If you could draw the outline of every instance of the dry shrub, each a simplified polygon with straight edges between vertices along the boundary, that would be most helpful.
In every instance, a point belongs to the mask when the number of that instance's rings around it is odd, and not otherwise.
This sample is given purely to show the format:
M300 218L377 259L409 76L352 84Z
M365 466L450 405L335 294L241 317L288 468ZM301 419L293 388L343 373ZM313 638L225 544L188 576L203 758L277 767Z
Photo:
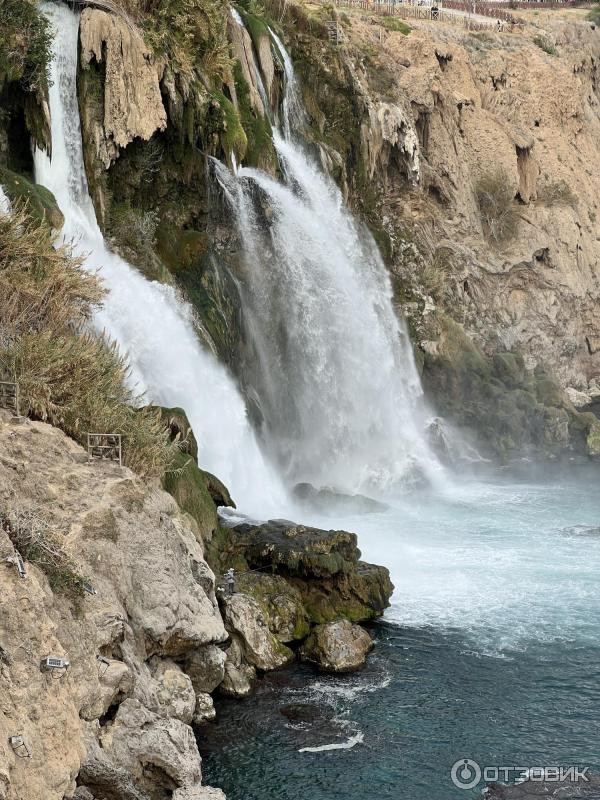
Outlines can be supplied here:
M127 386L127 364L113 343L86 330L85 324L93 309L101 300L103 292L96 277L86 271L64 246L56 250L46 226L29 218L24 207L19 207L10 215L0 219L0 368L20 383L21 411L59 427L83 444L88 431L118 433L123 435L124 462L143 475L163 475L172 460L172 446L158 409L139 409L140 400Z
M53 590L65 594L74 600L81 599L84 594L84 585L90 581L79 573L78 568L71 557L63 549L62 536L54 530L37 509L19 506L0 511L0 524L9 537L14 546L26 560L39 566L45 573Z
M510 179L504 171L500 170L495 173L486 175L479 179L475 188L477 202L484 234L488 240L498 244L504 243L515 236L518 230L519 222L519 216L515 205L515 201Z
M441 247L436 250L431 257L426 261L422 275L422 280L423 290L435 300L440 301L443 296L444 290L448 283L449 278L453 271L453 265L450 251L446 248Z
M577 205L578 199L567 183L563 180L557 181L547 181L542 187L539 193L539 197L541 201L548 205L567 205L573 207Z
M103 291L95 276L85 271L80 260L72 256L67 247L54 248L49 227L32 218L23 204L17 204L9 216L0 216L0 320L3 329L17 337L28 332L39 331L45 328L59 329L83 323L103 298Z

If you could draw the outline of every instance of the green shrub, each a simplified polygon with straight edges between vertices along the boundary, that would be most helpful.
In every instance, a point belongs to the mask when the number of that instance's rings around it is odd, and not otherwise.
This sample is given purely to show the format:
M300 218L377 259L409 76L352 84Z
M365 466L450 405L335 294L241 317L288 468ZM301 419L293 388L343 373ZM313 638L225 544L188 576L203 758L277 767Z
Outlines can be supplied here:
M210 79L217 78L222 79L230 74L232 65L226 33L227 5L219 0L130 0L129 5L137 8L143 15L141 24L149 44L159 55L166 55L170 62L177 71L190 75L197 69Z
M2 0L0 6L0 86L5 78L12 80L19 80L27 90L43 90L48 84L48 69L51 59L52 35L48 21L39 11L36 5L28 0Z
M558 51L552 42L546 37L539 34L533 37L533 42L541 49L548 54L553 56L558 55Z
M475 190L484 235L491 241L500 244L515 236L518 230L519 218L509 177L504 171L500 170L495 173L484 176L478 180Z
M399 32L407 36L411 31L411 27L399 18L389 16L391 17L384 17L382 21L382 25L386 30L394 32Z

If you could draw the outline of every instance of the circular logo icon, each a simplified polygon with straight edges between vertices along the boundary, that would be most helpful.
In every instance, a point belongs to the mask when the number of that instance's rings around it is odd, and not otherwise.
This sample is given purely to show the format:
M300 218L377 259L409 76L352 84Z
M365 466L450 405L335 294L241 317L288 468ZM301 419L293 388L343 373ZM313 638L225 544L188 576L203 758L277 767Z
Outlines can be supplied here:
M481 779L482 772L478 763L471 759L461 758L454 763L451 770L451 779L454 785L458 788L466 790L474 788L478 784Z

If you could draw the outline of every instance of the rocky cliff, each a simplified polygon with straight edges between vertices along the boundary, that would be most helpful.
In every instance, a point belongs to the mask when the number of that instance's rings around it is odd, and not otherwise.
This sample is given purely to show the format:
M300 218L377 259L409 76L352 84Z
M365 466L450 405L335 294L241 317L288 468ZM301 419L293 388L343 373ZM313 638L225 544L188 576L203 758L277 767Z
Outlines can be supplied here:
M241 696L249 693L258 674L290 663L296 658L295 649L320 621L348 620L331 647L312 657L326 669L344 670L359 667L371 645L368 635L349 622L367 619L384 611L392 590L387 570L360 563L355 534L308 530L290 523L255 529L252 535L220 530L209 490L223 503L223 490L212 476L202 478L208 504L190 504L195 516L181 510L171 495L112 461L88 461L86 451L56 428L40 422L15 421L8 412L0 411L0 695L0 797L4 800L164 800L205 800L222 797L222 792L201 785L201 763L192 726L214 718L213 691ZM205 547L213 551L215 565L234 563L241 572L231 595L214 587L218 583L205 558ZM68 660L68 669L45 670L42 661L49 657ZM270 575L249 571L249 562L270 560ZM24 576L18 570L17 553L23 558Z
M597 234L599 112L597 76L600 37L585 15L523 15L523 24L511 32L470 32L456 25L410 20L412 31L376 14L343 7L337 15L345 40L338 48L325 41L324 22L333 15L320 5L296 7L291 37L314 135L352 203L367 220L386 257L394 282L398 306L408 316L424 369L424 383L439 410L459 424L477 430L496 454L506 455L528 446L539 453L579 447L594 427L593 421L574 418L570 401L583 408L598 391L597 314L599 240ZM520 363L510 375L501 360ZM557 434L556 418L561 418L564 432ZM547 379L558 391L552 398Z

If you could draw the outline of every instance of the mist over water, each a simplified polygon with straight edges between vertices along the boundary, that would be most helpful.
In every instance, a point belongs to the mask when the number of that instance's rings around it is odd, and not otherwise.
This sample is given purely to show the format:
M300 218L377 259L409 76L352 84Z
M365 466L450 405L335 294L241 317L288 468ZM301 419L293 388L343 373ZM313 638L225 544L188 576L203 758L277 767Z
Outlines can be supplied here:
M199 460L203 467L217 474L230 487L234 497L247 513L261 516L277 513L288 507L287 496L275 472L263 458L248 420L244 402L233 380L227 372L199 342L194 326L192 310L171 287L148 281L126 262L107 248L96 220L85 174L76 86L79 16L65 5L44 2L42 8L55 26L54 56L51 71L50 105L52 124L52 159L38 149L35 154L36 180L53 192L65 217L62 239L73 243L75 253L85 256L86 267L97 270L109 293L94 320L95 327L106 332L127 356L132 369L132 379L139 391L145 392L146 401L165 406L182 406L187 413L200 444Z

